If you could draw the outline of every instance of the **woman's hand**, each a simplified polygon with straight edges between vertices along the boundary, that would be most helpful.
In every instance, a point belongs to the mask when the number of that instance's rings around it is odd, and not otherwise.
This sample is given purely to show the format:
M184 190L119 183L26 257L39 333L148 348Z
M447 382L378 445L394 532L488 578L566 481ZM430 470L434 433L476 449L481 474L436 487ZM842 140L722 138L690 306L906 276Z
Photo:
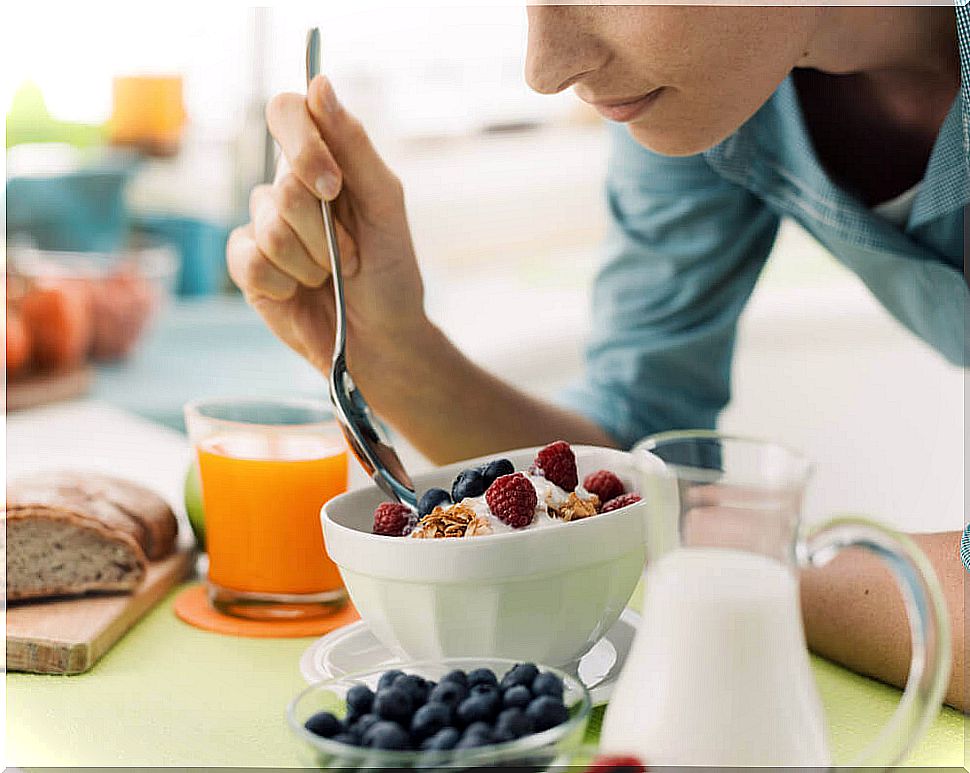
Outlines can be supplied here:
M394 381L390 370L420 343L416 339L429 326L423 310L423 289L407 221L401 183L378 156L360 122L340 105L329 81L321 75L311 82L306 96L288 93L274 96L266 110L268 125L287 163L273 184L255 187L250 197L250 222L232 232L227 249L228 271L248 301L278 337L324 373L328 372L333 348L335 314L328 252L321 211L320 198L332 200L345 284L348 321L348 367L375 406L379 407L382 385Z
M401 184L377 155L360 123L340 106L328 81L320 76L311 83L306 97L287 93L274 98L266 109L269 127L290 167L270 186L258 186L251 195L251 222L232 233L226 253L230 275L275 334L323 373L329 372L334 333L334 305L320 199L333 200L345 285L348 320L347 366L370 405L434 462L442 463L505 449L543 444L558 438L594 444L612 444L612 440L588 419L521 393L467 360L427 318L423 308L423 289L406 217Z

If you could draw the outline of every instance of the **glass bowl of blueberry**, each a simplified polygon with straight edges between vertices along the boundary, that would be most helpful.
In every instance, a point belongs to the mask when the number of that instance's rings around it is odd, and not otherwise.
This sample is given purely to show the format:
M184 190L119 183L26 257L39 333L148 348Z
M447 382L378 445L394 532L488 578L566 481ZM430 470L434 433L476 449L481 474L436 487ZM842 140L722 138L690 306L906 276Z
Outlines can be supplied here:
M570 758L582 745L592 705L588 690L574 677L555 668L501 659L453 658L434 662L415 662L320 682L299 693L286 709L291 730L302 743L306 763L323 768L466 768L503 766L544 769L556 761Z

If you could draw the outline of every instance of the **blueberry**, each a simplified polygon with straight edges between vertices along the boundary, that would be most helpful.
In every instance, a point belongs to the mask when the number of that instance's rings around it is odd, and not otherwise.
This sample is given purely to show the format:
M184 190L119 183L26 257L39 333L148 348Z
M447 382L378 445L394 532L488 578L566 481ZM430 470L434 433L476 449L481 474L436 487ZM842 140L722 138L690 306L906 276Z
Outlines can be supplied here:
M467 674L463 670L457 669L446 674L441 680L441 683L449 682L453 682L467 688L468 682Z
M478 734L483 735L490 735L492 729L489 723L482 721L476 721L467 726L462 735Z
M331 740L341 743L354 746L359 746L361 741L353 734L345 732L332 736Z
M491 732L487 725L483 726L478 724L475 724L463 733L461 738L455 746L456 749L461 749L478 747L487 745L493 742Z
M461 702L456 712L459 721L464 725L469 725L478 721L490 721L498 712L499 704L497 692L492 694L474 695Z
M451 496L448 491L440 488L431 488L423 494L418 503L418 512L421 517L425 516L431 513L435 507L441 505L446 506L452 502Z
M491 711L493 715L498 713L501 707L502 699L501 693L497 687L486 684L476 684L469 690L469 696L488 701Z
M330 738L340 733L343 729L342 725L339 719L330 712L318 712L310 717L305 723L305 728L311 732L321 737Z
M413 708L412 700L406 692L395 687L391 687L383 690L379 690L374 701L373 711L382 719L397 722L403 726L409 725Z
M514 467L511 461L505 458L494 460L484 465L479 468L486 482L486 488L492 484L498 477L514 473Z
M518 685L530 686L539 674L538 668L532 663L520 663L515 666L506 673L501 681L501 686L503 690Z
M349 713L359 717L370 712L373 705L374 695L370 688L365 685L355 685L348 690L346 697L346 702Z
M562 680L554 674L547 672L543 672L534 679L531 686L532 693L537 697L544 695L562 699L564 688Z
M534 723L521 708L509 708L502 711L496 720L494 733L497 738L501 737L504 740L513 740L532 733L534 728Z
M479 668L468 673L467 683L470 688L477 684L489 684L497 687L498 681L496 675L491 669L485 668Z
M527 708L525 714L533 723L536 731L543 731L565 722L568 718L568 711L561 700L547 695L543 695L534 699Z
M427 699L429 689L424 679L416 675L404 675L395 680L392 687L406 693L411 699L412 706L416 708L424 703Z
M394 669L384 672L380 678L377 687L378 691L390 687L397 678L404 675L402 671Z
M486 488L486 482L480 471L476 469L467 469L460 472L453 484L451 492L452 500L456 503L467 497L478 497L482 495Z
M428 750L443 751L453 749L461 737L460 733L456 728L450 727L446 727L424 741L421 745L421 750Z
M515 685L506 690L503 695L502 703L505 708L519 708L524 710L532 700L533 696L529 688L523 685Z
M451 708L441 703L429 703L418 708L411 721L410 729L412 737L419 739L424 739L437 733L449 725L451 721Z
M457 682L449 681L443 681L431 691L428 697L428 703L438 703L443 704L453 709L463 700L468 696L468 690L463 685Z
M407 733L398 723L391 721L382 721L373 725L364 736L363 743L366 747L379 749L400 750L406 749L409 745L409 738Z
M375 724L380 721L380 717L375 714L369 713L361 716L348 726L348 731L362 738L369 729Z

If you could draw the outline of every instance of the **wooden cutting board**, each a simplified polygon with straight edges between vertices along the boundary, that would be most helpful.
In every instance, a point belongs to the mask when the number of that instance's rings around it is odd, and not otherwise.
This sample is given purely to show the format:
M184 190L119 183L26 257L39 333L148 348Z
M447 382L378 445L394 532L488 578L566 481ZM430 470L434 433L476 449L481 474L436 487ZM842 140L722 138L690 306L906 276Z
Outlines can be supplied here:
M188 574L193 565L195 550L183 546L174 554L163 560L150 563L145 579L137 590L129 594L113 594L71 599L25 602L8 605L6 616L6 670L56 674L74 674L86 671L151 607Z
M68 674L88 670L107 649L189 572L194 562L193 540L183 505L183 479L192 454L184 435L109 406L92 400L78 400L18 412L7 417L6 470L8 480L49 469L91 469L136 481L160 493L172 506L179 521L179 552L160 562L150 562L145 580L134 593L9 604L6 616L6 665L8 670Z

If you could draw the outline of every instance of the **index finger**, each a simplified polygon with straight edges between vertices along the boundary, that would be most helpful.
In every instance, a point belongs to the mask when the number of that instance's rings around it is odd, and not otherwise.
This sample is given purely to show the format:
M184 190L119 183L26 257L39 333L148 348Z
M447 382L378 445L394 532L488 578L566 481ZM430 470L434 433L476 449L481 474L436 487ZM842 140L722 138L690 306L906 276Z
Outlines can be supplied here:
M331 200L336 197L342 184L342 173L332 154L321 136L318 128L308 111L305 96L293 93L283 93L275 96L268 104L266 110L267 123L271 133L277 141L292 171L307 189L319 197Z

